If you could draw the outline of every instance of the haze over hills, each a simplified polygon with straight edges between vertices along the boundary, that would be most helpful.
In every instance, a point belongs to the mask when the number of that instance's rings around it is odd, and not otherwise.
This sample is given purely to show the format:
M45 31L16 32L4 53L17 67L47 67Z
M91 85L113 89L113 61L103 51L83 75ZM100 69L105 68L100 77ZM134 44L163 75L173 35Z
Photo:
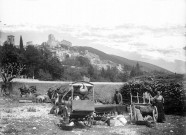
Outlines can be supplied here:
M63 34L62 36L63 38L54 32L56 38L59 40L60 39L65 39L72 42L73 46L88 46L94 48L103 52L107 54L115 55L119 56L123 58L126 58L130 60L137 61L141 61L152 64L153 65L159 65L157 66L168 70L172 72L181 73L185 73L185 69L182 67L185 67L185 61L181 61L175 60L171 61L167 61L163 59L151 59L149 56L149 59L142 57L138 53L131 52L127 52L127 49L126 51L114 49L107 46L95 45L90 45L87 43L76 42L76 40L66 37ZM33 33L29 32L30 33L18 32L11 32L7 33L2 33L2 40L1 38L2 43L6 40L6 36L10 34L13 34L15 37L15 42L18 46L19 42L19 37L20 35L24 35L23 38L24 45L26 45L26 42L29 41L33 41L34 44L40 44L44 41L47 41L47 37L48 33L36 33L38 32ZM36 42L36 40L39 36L40 41L38 42ZM50 33L54 33L52 32L50 32ZM154 66L153 67L154 69Z
M159 67L155 65L144 62L132 60L127 59L119 56L107 54L101 51L91 47L79 46L75 46L73 47L79 50L79 52L88 50L88 52L90 52L99 56L100 58L100 59L104 60L108 60L118 64L124 65L135 66L137 62L138 62L141 67L142 70L147 72L156 71L164 72L169 73L173 73L171 72L170 71L163 68Z
M98 68L99 69L103 68L107 69L108 66L112 67L116 67L119 71L122 71L123 66L126 65L130 66L132 68L134 65L135 67L138 62L140 66L142 71L148 72L157 71L162 72L171 73L171 72L163 68L159 67L155 65L144 62L132 60L127 59L116 55L112 55L105 53L104 52L94 48L85 46L72 46L72 43L66 40L59 41L54 38L56 37L52 34L49 34L47 42L43 42L42 46L41 44L41 49L43 46L47 46L47 48L52 51L54 55L58 57L60 61L64 61L67 58L74 58L78 56L82 56L87 58L90 60L91 64Z
M37 46L38 48L42 48L43 46L47 46L47 47L54 55L58 57L60 61L62 61L66 59L66 57L74 57L81 56L85 57L89 59L92 65L93 65L99 69L104 68L105 68L106 70L107 66L113 67L117 67L118 70L122 71L122 69L123 65L127 65L131 67L131 68L137 64L138 62L140 66L142 71L148 72L157 71L161 72L172 73L172 72L168 70L155 65L140 61L132 60L119 56L111 54L108 54L104 52L99 49L96 49L92 47L84 46L72 46L72 43L68 41L64 40L60 41L56 40L53 34L49 34L47 42L43 42L42 45L38 45Z
M112 67L116 67L119 71L122 71L123 66L126 65L131 67L136 66L137 63L139 63L141 70L147 72L157 71L162 72L171 73L171 72L163 68L159 67L155 65L144 62L127 59L123 57L115 55L111 55L99 50L92 47L82 46L72 46L72 43L68 41L65 40L61 41L56 40L53 34L50 34L48 37L48 41L43 43L40 47L47 46L47 48L52 51L54 55L58 57L60 61L64 61L67 58L74 58L78 56L82 56L87 58L90 60L91 64L98 68L98 69L105 68L105 70L108 66Z

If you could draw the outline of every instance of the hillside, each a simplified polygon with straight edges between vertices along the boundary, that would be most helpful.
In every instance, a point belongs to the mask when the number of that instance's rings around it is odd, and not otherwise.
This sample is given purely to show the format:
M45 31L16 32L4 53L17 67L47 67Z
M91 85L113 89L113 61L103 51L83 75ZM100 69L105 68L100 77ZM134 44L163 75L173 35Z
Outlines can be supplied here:
M108 60L113 62L119 64L123 65L124 64L131 66L135 66L137 62L141 65L139 66L143 66L140 68L144 71L150 72L151 71L156 71L154 70L164 72L171 73L171 72L163 68L159 67L155 65L144 62L132 60L127 59L119 56L107 54L103 52L98 50L91 47L79 46L73 46L73 48L74 48L80 52L85 52L87 50L92 53L97 55L101 58L100 59L104 60Z

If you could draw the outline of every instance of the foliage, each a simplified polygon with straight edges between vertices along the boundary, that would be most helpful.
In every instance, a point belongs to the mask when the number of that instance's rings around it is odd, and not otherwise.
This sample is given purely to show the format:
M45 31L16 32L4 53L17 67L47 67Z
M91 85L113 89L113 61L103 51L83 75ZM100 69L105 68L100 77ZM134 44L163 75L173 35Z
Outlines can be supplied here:
M0 66L2 66L7 63L19 63L25 65L25 69L21 74L21 75L25 75L26 77L31 78L42 80L54 80L73 81L82 80L84 76L90 78L90 81L114 82L124 82L128 81L131 77L141 76L144 72L140 69L141 67L138 62L134 67L124 64L121 72L116 68L118 67L110 66L100 69L98 69L97 65L95 65L91 64L90 60L82 55L74 57L66 57L63 61L59 61L59 60L55 55L54 53L49 50L49 46L42 44L42 45L38 47L39 46L28 45L24 50L23 46L22 37L20 37L20 47L18 48L12 45L5 42L3 46L1 47L0 48L0 57Z
M132 69L130 73L130 76L133 77L142 75L143 73L140 68L140 66L138 62L135 67L132 67Z
M39 69L39 77L40 79L45 81L52 80L52 77L51 75L47 70L46 73L43 69Z
M79 66L86 67L90 66L90 62L89 59L82 56L78 56L77 58L76 56L76 61L80 62L79 63Z
M28 45L25 49L24 51L23 47L21 50L22 42L22 38L20 38L20 48L17 48L14 46L5 42L3 46L1 47L0 48L1 55L2 57L0 59L1 67L8 64L9 63L14 63L21 64L25 65L25 69L26 68L22 74L27 75L25 76L39 79L44 80L60 80L62 76L63 70L63 68L60 62L57 58L53 56L51 52L45 47L41 49L34 47L36 46Z
M13 110L8 108L4 110L6 113L13 113Z
M15 63L19 62L18 56L19 52L18 54L18 49L14 46L12 44L8 44L5 42L3 46L1 52L1 56L3 57L0 58L1 60L1 65L3 65L9 63Z
M21 53L24 52L23 41L22 36L20 36L20 42L19 47L20 45L20 51Z
M36 112L36 108L32 107L29 107L27 110L27 112Z
M130 103L130 93L135 96L137 95L137 93L142 96L142 93L146 91L148 91L152 96L156 96L156 91L160 90L161 92L162 90L162 94L165 100L164 107L165 105L165 113L170 114L174 114L181 113L183 114L186 108L186 107L184 104L184 99L185 95L183 86L182 82L183 80L183 76L181 75L166 75L168 76L162 75L164 76L156 76L156 78L154 78L154 81L144 81L135 83L135 82L130 83L123 85L123 87L121 89L121 93L123 97L125 103L131 104ZM162 78L164 79L159 79Z
M63 69L65 70L63 77L65 81L66 80L75 81L82 80L81 74L81 70L77 68L67 68Z
M16 63L6 63L8 64L4 64L0 69L0 74L2 78L3 82L1 88L3 90L1 90L3 93L3 95L10 95L10 92L12 92L12 86L11 81L18 76L20 76L21 73L24 69L24 65L23 65Z

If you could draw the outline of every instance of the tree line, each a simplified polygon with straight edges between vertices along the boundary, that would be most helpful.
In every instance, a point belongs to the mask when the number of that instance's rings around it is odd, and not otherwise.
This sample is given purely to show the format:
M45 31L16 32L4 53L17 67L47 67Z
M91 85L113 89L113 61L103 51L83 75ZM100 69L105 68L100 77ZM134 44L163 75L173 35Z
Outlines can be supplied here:
M42 80L52 80L73 81L82 80L84 76L90 78L90 81L100 81L117 82L126 81L130 78L136 76L142 75L143 73L140 68L140 66L137 62L136 66L132 67L128 65L123 65L123 67L122 71L118 71L117 67L112 67L108 66L107 68L98 69L95 65L92 65L89 59L85 57L81 56L73 57L67 57L64 61L60 62L58 58L54 55L52 53L47 47L43 45L40 48L32 45L28 45L25 49L23 46L22 38L21 37L19 47L17 47L13 45L6 42L4 42L3 46L0 46L0 67L2 67L11 63L14 63L24 65L25 67L21 74L20 75L28 78L32 78Z

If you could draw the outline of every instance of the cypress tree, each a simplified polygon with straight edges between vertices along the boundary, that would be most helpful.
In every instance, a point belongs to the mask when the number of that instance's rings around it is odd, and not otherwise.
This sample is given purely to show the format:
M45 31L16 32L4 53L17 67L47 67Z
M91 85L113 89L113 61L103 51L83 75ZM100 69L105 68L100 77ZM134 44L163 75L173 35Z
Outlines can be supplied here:
M23 43L22 36L20 36L20 51L23 52L24 50Z
M133 65L131 72L130 73L130 77L134 77L136 74L135 67Z
M137 61L136 68L135 68L138 75L140 71L140 67L138 62Z

